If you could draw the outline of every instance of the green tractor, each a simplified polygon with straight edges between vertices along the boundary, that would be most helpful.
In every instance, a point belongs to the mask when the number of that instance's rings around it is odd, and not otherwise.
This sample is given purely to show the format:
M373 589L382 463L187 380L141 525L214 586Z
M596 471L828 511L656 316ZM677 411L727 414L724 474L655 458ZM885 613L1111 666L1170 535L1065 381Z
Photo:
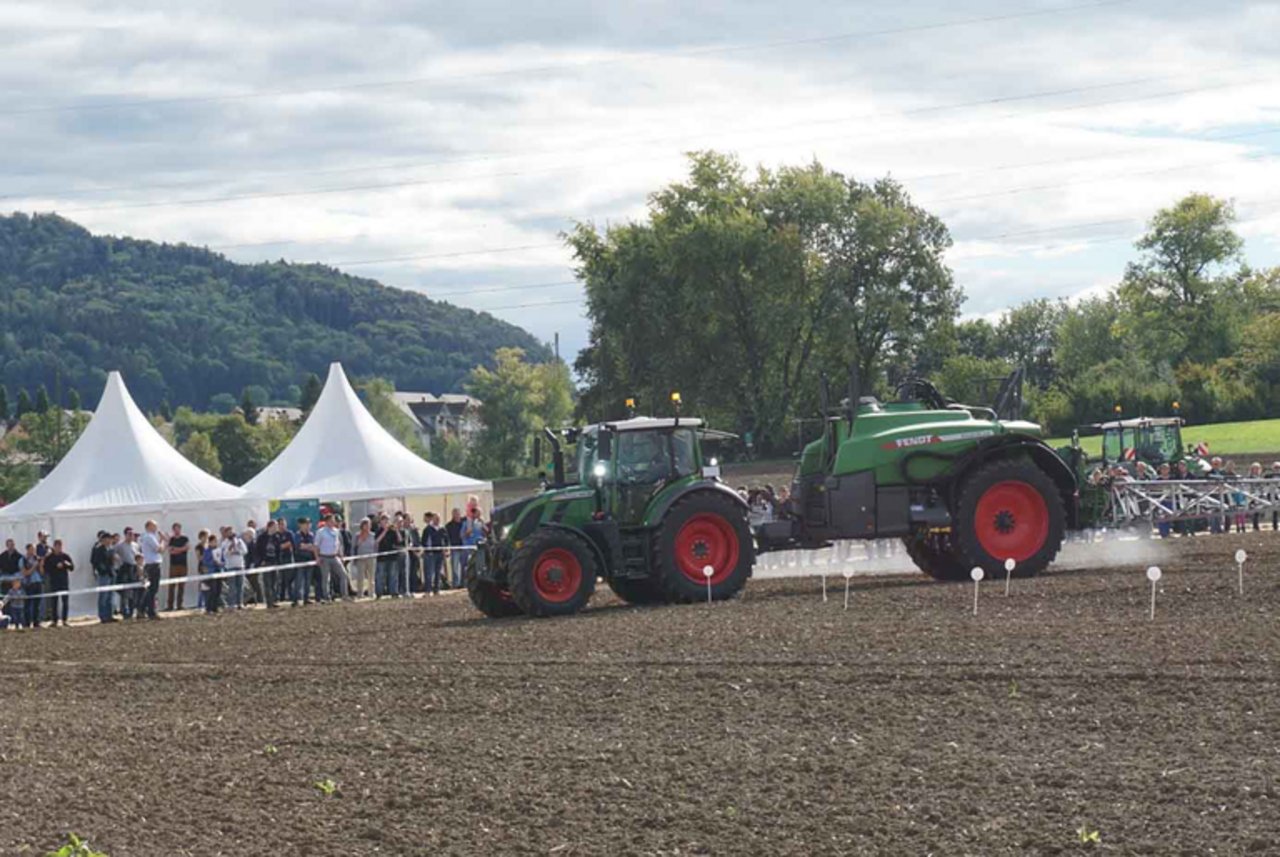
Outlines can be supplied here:
M791 514L786 519L757 526L756 535L761 550L819 547L837 539L901 538L917 567L940 580L968 579L972 567L981 567L989 574L1002 571L1008 558L1016 561L1014 576L1032 576L1045 568L1056 556L1067 529L1077 526L1077 479L1073 468L1042 440L1041 426L1020 419L1022 374L1019 369L1005 379L991 408L952 403L927 381L912 378L899 386L891 403L860 396L855 376L847 399L833 410L827 403L830 397L823 384L824 429L822 437L803 448L794 483Z
M489 616L550 616L576 613L588 603L600 578L619 596L630 603L678 602L730 598L742 589L752 572L755 558L746 502L720 481L714 459L704 460L703 442L718 434L705 431L699 419L636 417L558 432L545 430L553 460L553 477L543 492L500 506L492 514L492 537L480 546L469 563L466 576L469 594L476 607ZM567 475L565 448L569 445L576 448L570 466L572 478Z

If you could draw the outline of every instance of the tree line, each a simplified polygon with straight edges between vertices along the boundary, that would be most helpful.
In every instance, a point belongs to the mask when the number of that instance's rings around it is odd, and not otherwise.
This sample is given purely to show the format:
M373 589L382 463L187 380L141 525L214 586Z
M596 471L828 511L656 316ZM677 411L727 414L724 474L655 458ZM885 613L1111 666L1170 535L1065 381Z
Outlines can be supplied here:
M688 177L651 195L645 220L605 227L581 222L566 236L586 291L590 341L575 363L582 383L578 415L588 420L621 416L626 398L638 398L641 410L661 410L671 390L718 425L749 436L760 454L794 450L796 421L818 413L820 377L827 374L841 391L850 366L856 367L864 392L888 396L907 376L930 377L954 400L989 404L998 378L1018 365L1026 368L1028 415L1055 432L1109 417L1118 404L1128 416L1170 414L1176 401L1190 422L1206 422L1275 415L1275 387L1280 381L1280 269L1253 270L1244 259L1231 202L1196 193L1155 214L1115 288L1102 295L1073 302L1038 299L1013 307L995 321L961 318L962 291L943 258L952 241L944 222L915 204L902 186L888 177L867 184L815 164L747 172L734 157L707 151L691 155Z

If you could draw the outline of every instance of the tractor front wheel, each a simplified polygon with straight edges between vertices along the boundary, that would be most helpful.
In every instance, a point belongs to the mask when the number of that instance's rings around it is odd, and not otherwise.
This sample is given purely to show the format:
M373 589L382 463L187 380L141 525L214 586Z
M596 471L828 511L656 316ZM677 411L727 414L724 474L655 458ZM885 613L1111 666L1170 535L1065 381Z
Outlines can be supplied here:
M1065 511L1057 486L1045 472L1028 459L1014 459L994 462L976 469L961 485L954 516L952 541L966 566L981 566L988 575L1003 575L1006 559L1015 560L1014 577L1031 577L1045 569L1057 555L1065 534Z
M541 528L530 535L515 552L508 571L508 579L512 598L527 615L538 617L573 614L581 610L593 594L599 570L592 548L583 538L567 530L556 528Z
M512 599L509 591L490 581L482 580L477 576L476 559L474 553L466 567L465 578L468 594L474 606L490 618L506 618L521 615L523 611Z
M730 599L741 590L752 573L754 553L746 509L733 498L716 491L705 490L692 493L674 503L663 519L655 535L654 551L656 579L668 601L676 603L706 600L709 580L712 600Z

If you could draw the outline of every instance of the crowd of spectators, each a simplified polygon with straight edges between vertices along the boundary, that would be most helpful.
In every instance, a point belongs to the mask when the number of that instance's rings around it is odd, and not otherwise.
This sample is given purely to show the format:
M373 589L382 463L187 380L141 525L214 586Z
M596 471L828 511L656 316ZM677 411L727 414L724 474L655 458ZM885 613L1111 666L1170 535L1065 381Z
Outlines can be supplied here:
M1280 531L1280 461L1273 462L1268 470L1261 462L1251 462L1246 473L1241 473L1235 462L1216 456L1204 461L1181 459L1174 463L1164 463L1154 466L1138 460L1131 469L1121 465L1094 468L1089 475L1089 482L1097 487L1127 482L1200 480L1224 482L1218 493L1222 511L1215 514L1188 517L1184 520L1158 522L1155 529L1161 537L1168 538L1174 533L1187 535L1202 532L1213 534L1244 533L1251 526L1253 531L1260 532L1269 508L1272 531ZM1242 490L1238 484L1233 487L1225 484L1242 478L1276 480L1275 488L1263 492Z
M429 511L418 524L409 513L379 514L360 519L353 531L339 514L323 514L315 527L308 518L269 520L261 527L252 519L241 529L226 525L216 531L200 530L192 540L175 521L166 532L155 520L147 521L140 533L129 526L119 533L99 531L86 566L93 578L71 583L77 565L63 549L63 541L42 532L20 552L11 538L0 556L0 575L4 612L0 627L30 628L67 627L71 590L97 588L97 616L101 623L159 618L157 614L193 608L211 614L257 604L273 610L287 600L293 607L361 598L404 598L420 593L430 596L464 585L466 558L489 531L476 498L471 497L464 512L454 507L448 522ZM169 579L161 608L159 592L166 565Z

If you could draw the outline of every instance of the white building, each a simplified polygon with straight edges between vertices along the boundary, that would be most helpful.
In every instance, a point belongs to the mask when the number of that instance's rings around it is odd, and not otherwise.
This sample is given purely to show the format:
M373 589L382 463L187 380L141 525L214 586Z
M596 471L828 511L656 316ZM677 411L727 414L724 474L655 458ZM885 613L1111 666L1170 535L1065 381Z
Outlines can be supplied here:
M395 392L393 396L397 406L413 420L418 436L429 453L434 440L457 436L469 444L483 427L480 414L481 401L465 394L446 394L438 396L429 393L409 392Z

